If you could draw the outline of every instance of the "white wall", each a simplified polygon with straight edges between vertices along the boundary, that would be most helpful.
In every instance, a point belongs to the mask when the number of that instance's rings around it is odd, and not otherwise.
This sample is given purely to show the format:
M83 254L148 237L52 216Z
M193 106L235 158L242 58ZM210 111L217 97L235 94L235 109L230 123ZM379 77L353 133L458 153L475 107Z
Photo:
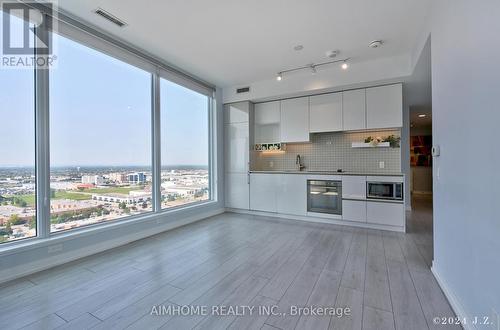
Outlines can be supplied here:
M458 312L468 317L490 315L493 308L500 313L500 177L500 153L498 149L498 127L500 123L499 97L500 85L500 0L440 0L434 2L431 32L432 54L433 144L441 146L441 156L434 159L433 177L434 181L434 260L433 269L443 284ZM476 328L491 329L485 326Z
M304 70L285 74L282 81L278 82L275 78L276 73L271 72L268 80L249 83L244 86L250 86L250 93L235 94L236 88L243 86L232 86L223 89L223 97L224 103L228 103L248 100L255 101L259 101L294 96L306 95L315 93L335 91L343 89L367 87L379 83L401 82L403 78L411 74L411 59L409 55L407 56L398 56L362 62L358 62L354 59L350 62L351 64L347 71L340 70L339 65L333 65L318 69L316 74L312 75L309 70Z

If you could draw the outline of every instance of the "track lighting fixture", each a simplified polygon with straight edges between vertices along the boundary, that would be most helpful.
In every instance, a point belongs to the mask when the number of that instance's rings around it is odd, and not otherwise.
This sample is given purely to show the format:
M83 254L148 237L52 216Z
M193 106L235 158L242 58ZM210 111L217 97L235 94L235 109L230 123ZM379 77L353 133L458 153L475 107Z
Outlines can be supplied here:
M342 63L340 67L344 70L348 69L349 65L347 62L351 59L349 58L345 58L345 59L329 61L328 62L316 63L312 63L308 65L300 67L284 70L277 73L276 80L280 82L283 78L283 74L291 72L305 69L309 69L313 75L317 72L317 67L336 63Z

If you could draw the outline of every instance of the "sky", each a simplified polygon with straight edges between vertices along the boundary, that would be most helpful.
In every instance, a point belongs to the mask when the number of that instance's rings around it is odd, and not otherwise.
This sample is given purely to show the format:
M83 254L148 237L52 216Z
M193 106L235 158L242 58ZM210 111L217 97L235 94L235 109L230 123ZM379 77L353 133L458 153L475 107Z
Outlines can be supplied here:
M65 38L54 35L57 43L57 67L50 71L50 150L51 166L126 165L151 165L151 77L149 73ZM208 165L208 122L207 97L166 80L161 80L161 137L162 165ZM0 69L0 166L34 166L34 76L31 70Z

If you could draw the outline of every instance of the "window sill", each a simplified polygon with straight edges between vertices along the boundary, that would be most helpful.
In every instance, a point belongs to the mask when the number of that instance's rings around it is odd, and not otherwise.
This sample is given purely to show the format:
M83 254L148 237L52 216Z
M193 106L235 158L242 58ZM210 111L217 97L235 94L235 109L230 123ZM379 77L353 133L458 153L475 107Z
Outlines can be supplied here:
M65 231L57 232L46 238L41 238L35 237L22 240L2 243L6 245L0 247L0 257L17 253L24 251L41 248L71 240L95 234L99 232L110 231L119 228L131 226L135 224L148 223L159 226L167 223L165 217L187 212L201 208L216 206L218 201L210 200L189 204L189 205L166 209L134 216L124 219L118 219L112 222L104 224L102 223Z

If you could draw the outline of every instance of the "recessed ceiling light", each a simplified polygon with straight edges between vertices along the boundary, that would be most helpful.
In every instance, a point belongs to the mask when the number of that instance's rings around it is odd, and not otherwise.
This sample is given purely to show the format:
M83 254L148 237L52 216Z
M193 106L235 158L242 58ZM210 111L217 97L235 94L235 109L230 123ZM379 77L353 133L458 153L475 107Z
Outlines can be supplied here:
M345 61L344 61L341 66L341 67L343 70L347 70L349 68L349 64Z
M383 45L383 41L381 40L375 40L371 42L370 41L369 47L372 48L377 48Z
M294 48L293 48L295 51L299 51L303 49L304 48L303 45L299 45L301 44L294 46Z
M278 73L276 79L277 81L281 81L283 78L282 73Z
M418 117L421 118L425 118L426 116L426 114L419 114Z

